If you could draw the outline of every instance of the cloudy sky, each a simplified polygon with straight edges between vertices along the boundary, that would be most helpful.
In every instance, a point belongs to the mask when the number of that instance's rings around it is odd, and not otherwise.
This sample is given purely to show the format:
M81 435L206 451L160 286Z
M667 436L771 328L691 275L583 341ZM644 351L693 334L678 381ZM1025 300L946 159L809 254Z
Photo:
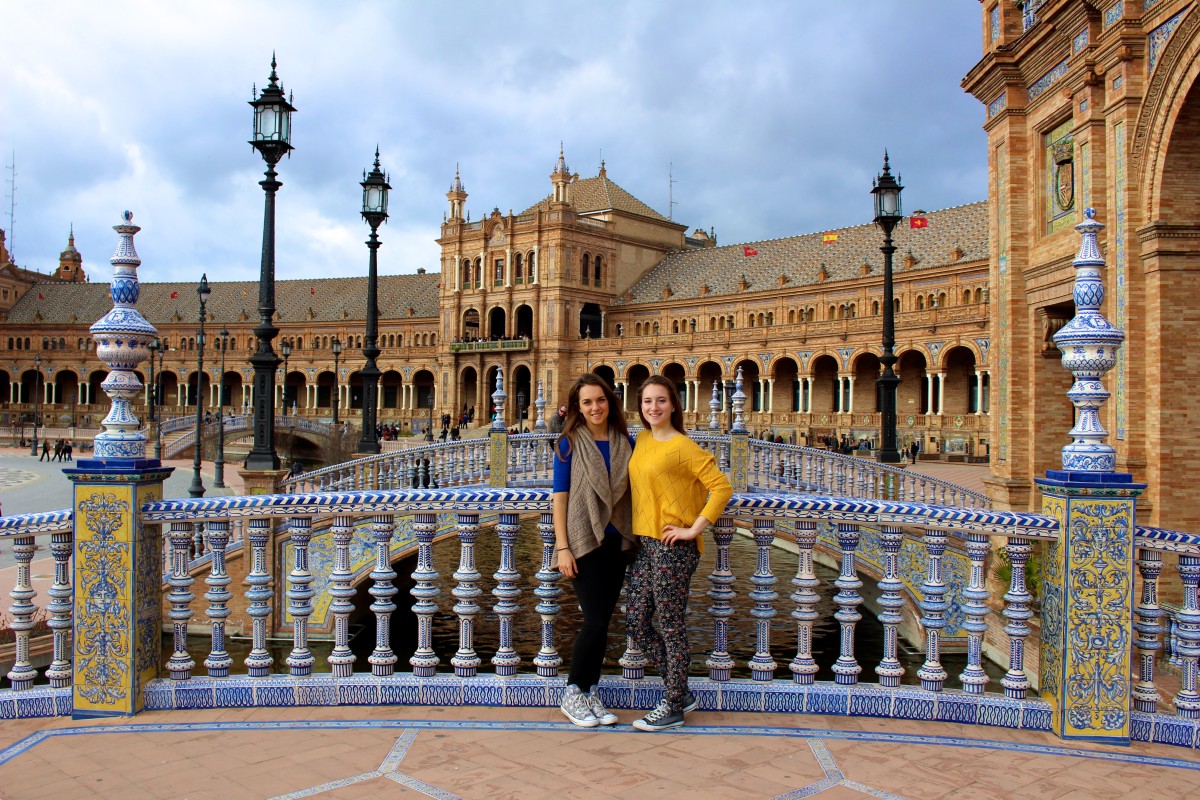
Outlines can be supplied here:
M5 180L0 226L7 229L18 265L52 270L72 224L91 279L108 281L120 211L134 211L143 281L257 279L262 241L262 160L249 145L252 85L265 85L273 49L285 90L294 93L294 154L279 167L278 278L304 278L366 274L367 256L359 181L378 143L393 189L379 262L385 274L438 268L437 234L457 162L474 220L496 207L518 211L545 197L561 140L571 169L588 178L604 158L610 178L656 209L692 227L714 228L721 245L774 238L866 222L872 213L869 190L886 146L905 183L904 208L934 210L986 198L984 108L958 86L981 53L979 4L960 0L810 2L806 0L547 2L259 2L243 0L3 3L5 45L0 54L0 134ZM9 216L15 163L15 211Z

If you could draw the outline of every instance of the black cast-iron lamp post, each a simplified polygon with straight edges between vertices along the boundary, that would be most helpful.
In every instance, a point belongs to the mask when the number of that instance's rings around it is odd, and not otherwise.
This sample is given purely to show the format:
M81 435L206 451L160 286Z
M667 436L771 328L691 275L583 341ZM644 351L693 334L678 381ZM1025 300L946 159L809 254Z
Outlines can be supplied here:
M334 361L334 379L332 403L333 419L333 424L336 426L338 422L339 394L340 392L338 366L339 358L342 352L342 344L338 338L334 337L331 344Z
M218 429L216 461L214 462L215 470L214 487L225 488L224 477L224 450L223 446L224 434L224 386L225 364L225 352L228 346L229 331L224 327L220 334L221 359L220 368L220 376L218 390L218 413L217 417Z
M150 419L154 422L156 413L156 407L161 401L162 368L168 347L167 342L157 338L148 345L151 354L150 365L151 398ZM161 459L161 440L161 418L155 426L154 459ZM157 362L157 378L155 374L156 360Z
M41 356L37 355L34 360L35 364L35 407L33 417L33 429L31 443L31 455L37 456L38 444L38 426L40 409L41 395L40 389L41 383L41 373L40 366L42 362Z
M275 165L294 148L289 143L291 129L290 116L296 110L285 97L276 73L276 62L273 55L269 83L250 104L254 110L253 138L249 143L258 150L267 165L266 178L259 182L265 193L263 242L259 286L259 305L260 323L254 330L257 341L257 351L248 359L254 368L253 417L254 444L244 464L248 470L278 470L280 462L274 448L274 417L275 374L280 360L272 350L272 341L279 333L273 322L275 311L275 195L281 184L276 178Z
M290 340L281 341L280 352L283 357L284 369L282 385L281 400L283 408L282 416L287 417L287 398L286 394L288 371L288 360L292 351Z
M391 187L380 168L379 151L377 146L373 168L369 174L364 172L362 215L372 230L367 243L370 252L367 300L366 332L363 350L365 364L361 372L363 384L363 405L361 437L357 447L357 453L378 454L381 449L376 433L377 394L380 372L375 361L381 351L377 344L378 313L377 300L377 252L380 245L376 229L388 219L387 209L388 193Z
M197 289L199 300L199 335L197 343L196 401L196 411L193 468L193 476L189 491L190 496L196 498L205 496L205 489L201 476L202 449L203 401L202 393L203 361L205 338L206 304L212 293L204 273Z
M883 306L884 310L881 363L884 369L877 380L881 418L881 440L878 461L888 463L898 463L901 457L897 449L897 387L900 381L893 368L897 359L894 353L895 337L893 270L893 255L896 249L892 239L893 231L902 218L901 199L902 185L891 174L886 150L882 173L873 181L874 208L875 212L874 221L885 233L884 245L880 248L884 258Z

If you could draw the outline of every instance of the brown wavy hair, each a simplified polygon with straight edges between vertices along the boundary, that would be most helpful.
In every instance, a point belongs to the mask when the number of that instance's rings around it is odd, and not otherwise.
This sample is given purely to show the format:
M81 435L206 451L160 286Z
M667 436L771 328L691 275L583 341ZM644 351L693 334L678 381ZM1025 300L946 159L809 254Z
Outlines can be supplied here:
M555 452L560 459L565 461L565 456L562 450L562 441L566 440L566 454L571 453L574 433L579 427L585 427L586 423L581 412L579 395L584 386L593 386L601 388L608 402L609 407L608 426L609 430L628 439L629 433L620 400L608 382L594 373L587 372L580 375L569 391L566 414L562 433L555 444Z
M681 401L676 387L673 382L661 375L654 375L647 378L640 386L638 392L638 414L646 430L650 430L651 426L642 413L641 406L642 398L645 388L650 385L656 385L664 387L673 406L670 421L673 428L680 433L686 435Z

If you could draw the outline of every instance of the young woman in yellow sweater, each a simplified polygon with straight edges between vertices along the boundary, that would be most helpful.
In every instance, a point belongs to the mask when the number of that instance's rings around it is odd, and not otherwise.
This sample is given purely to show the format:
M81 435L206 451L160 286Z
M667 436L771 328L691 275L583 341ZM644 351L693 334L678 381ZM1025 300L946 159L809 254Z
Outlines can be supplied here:
M660 731L684 724L684 713L695 709L698 703L686 685L691 658L687 632L686 615L690 582L698 564L704 530L721 516L733 493L727 477L717 468L714 457L685 436L680 400L673 383L661 376L650 376L639 390L639 413L646 430L638 435L629 467L634 532L642 543L631 573L628 595L628 632L634 643L661 673L666 690L662 703L632 724L642 731Z

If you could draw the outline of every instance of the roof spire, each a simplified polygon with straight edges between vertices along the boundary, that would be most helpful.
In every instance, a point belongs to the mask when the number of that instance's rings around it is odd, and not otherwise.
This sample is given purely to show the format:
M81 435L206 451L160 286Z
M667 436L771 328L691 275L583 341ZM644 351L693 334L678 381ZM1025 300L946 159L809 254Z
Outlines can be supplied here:
M565 160L563 143L560 139L560 152L553 175L569 175L569 170Z

